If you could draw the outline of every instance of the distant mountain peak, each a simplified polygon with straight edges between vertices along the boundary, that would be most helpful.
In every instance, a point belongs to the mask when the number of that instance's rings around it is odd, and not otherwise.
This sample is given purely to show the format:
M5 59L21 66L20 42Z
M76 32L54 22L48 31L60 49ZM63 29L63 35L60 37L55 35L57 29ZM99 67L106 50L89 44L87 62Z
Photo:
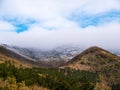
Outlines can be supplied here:
M76 56L67 63L64 67L69 67L75 69L85 70L90 71L99 71L107 65L111 65L113 64L114 66L114 63L119 63L120 61L120 57L117 56L113 54L108 51L96 46L93 46L89 48L83 51L83 52Z
M71 60L70 62L73 61L79 60L81 58L87 56L85 57L89 56L93 56L94 55L95 56L99 54L100 55L101 54L110 53L111 54L109 51L105 50L100 47L96 46L91 46L93 47L90 47L82 52Z
M93 47L90 47L82 52L84 54L91 53L100 52L102 51L109 52L105 50L100 47L96 46L91 46Z

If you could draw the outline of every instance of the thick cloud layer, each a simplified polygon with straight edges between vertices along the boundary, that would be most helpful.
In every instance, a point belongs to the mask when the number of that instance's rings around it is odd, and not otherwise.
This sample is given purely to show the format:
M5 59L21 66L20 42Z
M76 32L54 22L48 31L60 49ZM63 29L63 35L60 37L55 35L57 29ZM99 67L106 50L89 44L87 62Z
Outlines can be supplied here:
M101 46L107 48L116 48L120 49L120 18L120 1L118 0L92 0L94 1L88 0L37 0L1 0L0 3L0 43L3 43L25 47L47 48L52 48L58 46L71 44L72 45L78 45L87 47L90 46L94 45Z

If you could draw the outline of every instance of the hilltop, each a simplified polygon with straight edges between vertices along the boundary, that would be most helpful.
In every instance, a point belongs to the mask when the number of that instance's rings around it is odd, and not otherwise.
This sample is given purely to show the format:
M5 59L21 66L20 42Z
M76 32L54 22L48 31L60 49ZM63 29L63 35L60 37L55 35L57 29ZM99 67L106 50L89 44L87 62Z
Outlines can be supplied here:
M120 61L120 57L119 57L114 54L113 54L108 51L96 46L92 47L91 47L83 51L83 52L76 56L67 63L66 66L67 68L67 66L73 68L84 70L88 70L99 71L100 69L101 68L105 66L115 64L115 63L119 63ZM87 68L82 68L84 66Z
M111 53L110 52L99 47L93 46L95 47L91 47L87 49L69 61L65 66L61 67L62 68L69 68L79 70L83 70L87 71L94 72L98 73L101 78L101 81L104 81L108 86L112 87L115 86L113 87L118 87L120 84L120 76L119 78L120 74L120 57L117 56Z

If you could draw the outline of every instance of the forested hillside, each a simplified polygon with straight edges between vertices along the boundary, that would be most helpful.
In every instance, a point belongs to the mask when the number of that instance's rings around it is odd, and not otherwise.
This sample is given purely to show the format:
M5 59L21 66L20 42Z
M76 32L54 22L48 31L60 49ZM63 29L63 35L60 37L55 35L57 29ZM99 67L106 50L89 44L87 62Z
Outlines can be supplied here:
M41 87L43 87L47 89L58 90L93 90L93 88L95 88L96 83L99 82L99 76L95 73L84 71L75 70L69 69L55 69L51 68L47 69L43 68L24 68L22 67L18 68L14 66L15 65L10 62L6 61L6 62L0 64L0 82L2 82L2 84L0 84L0 90L23 90L23 89L20 88L25 88L24 90L35 90L36 87L40 88L37 90L40 90ZM3 83L4 81L4 85Z

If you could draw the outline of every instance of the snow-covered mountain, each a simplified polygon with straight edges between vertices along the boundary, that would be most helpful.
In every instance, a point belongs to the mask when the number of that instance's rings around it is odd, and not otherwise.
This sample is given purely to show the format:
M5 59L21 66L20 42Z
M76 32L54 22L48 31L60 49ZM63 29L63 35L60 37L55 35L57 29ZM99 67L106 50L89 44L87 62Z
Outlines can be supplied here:
M3 44L1 45L0 46L1 46L15 53L21 57L23 58L23 61L26 60L32 61L36 63L36 62L40 64L39 65L47 67L57 67L63 65L73 58L74 57L83 51L84 49L83 47L75 46L63 46L59 47L49 50L44 50L32 48L23 48L16 46L12 46L4 44ZM110 51L114 54L118 55L118 56L120 55L120 51L118 50L108 50Z
M32 60L41 61L62 61L60 60L64 61L68 61L81 52L83 50L81 48L73 46L70 47L69 45L69 47L67 46L58 47L51 50L43 50L32 48L23 48L16 46L11 46L4 44L1 45L15 52L20 53L18 54L34 59Z
M77 46L69 46L71 45L67 46L62 46L55 48L54 48L50 50L44 50L33 48L23 48L16 46L12 46L4 44L0 45L3 46L23 56L27 58L32 59L38 61L62 61L60 60L64 61L68 61L78 54L84 50L84 48ZM120 50L116 50L110 49L112 50L108 50L114 54L118 55L119 57L120 55Z

